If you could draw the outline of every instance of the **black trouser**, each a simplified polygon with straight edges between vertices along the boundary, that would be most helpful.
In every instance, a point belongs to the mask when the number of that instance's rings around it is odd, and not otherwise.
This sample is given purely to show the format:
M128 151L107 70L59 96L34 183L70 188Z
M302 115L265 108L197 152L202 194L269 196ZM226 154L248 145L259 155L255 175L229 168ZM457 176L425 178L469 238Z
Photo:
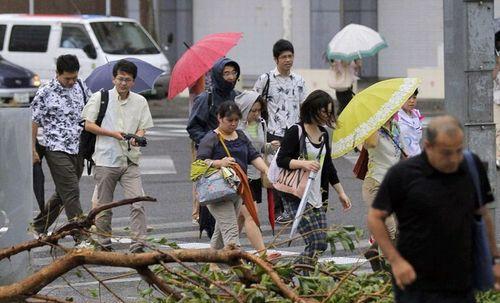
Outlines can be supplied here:
M277 217L283 213L284 212L284 208L281 193L275 189L272 190L273 193L274 201L274 208L275 216ZM277 140L281 143L283 139L283 137L278 136L268 133L267 134L267 142L271 142L272 141Z
M336 91L336 97L339 104L338 115L340 115L340 114L350 101L353 97L355 95L352 89L352 85L350 88L345 91Z
M255 202L256 200L256 203L261 203L262 201L262 179L249 179L249 185L252 192L252 195Z

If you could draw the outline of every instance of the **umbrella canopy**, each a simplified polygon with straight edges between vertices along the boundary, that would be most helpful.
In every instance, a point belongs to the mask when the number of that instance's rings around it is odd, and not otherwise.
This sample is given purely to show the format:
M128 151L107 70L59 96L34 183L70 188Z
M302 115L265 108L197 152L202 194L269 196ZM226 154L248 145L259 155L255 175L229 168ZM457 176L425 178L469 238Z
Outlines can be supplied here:
M138 93L152 89L155 81L164 71L142 60L134 58L125 58L125 60L133 62L137 67L137 74L134 85L131 90L134 92ZM85 79L85 83L92 92L96 92L102 89L109 90L115 86L112 81L113 77L113 72L112 72L114 65L119 61L112 61L98 67Z
M388 46L384 39L379 33L368 27L356 24L349 24L336 34L328 44L327 53L328 60L334 60L351 61L375 55L379 51Z
M212 68L213 64L219 59L227 54L238 42L242 36L242 32L229 32L227 33L219 33L206 36L188 49L177 62L173 68L169 84L168 99L172 99L186 88L191 86L203 75Z
M396 78L379 82L374 84L357 94L348 104L337 119L337 128L333 131L332 148L332 157L337 158L347 153L363 142L386 122L397 112L418 87L421 81L419 78Z

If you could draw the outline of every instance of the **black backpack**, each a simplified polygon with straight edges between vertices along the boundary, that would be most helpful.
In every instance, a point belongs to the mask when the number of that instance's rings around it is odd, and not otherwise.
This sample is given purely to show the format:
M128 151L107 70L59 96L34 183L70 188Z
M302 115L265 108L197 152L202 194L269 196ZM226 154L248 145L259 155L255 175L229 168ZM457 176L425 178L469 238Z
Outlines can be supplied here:
M95 150L96 135L92 133L85 130L85 127L82 131L80 138L79 151L79 155L85 160L87 160L87 174L90 175L92 166L95 165L94 161L92 160L92 156ZM101 99L99 111L97 118L95 122L98 126L101 126L103 120L107 109L109 98L109 91L101 89ZM86 121L82 121L82 126L84 127Z

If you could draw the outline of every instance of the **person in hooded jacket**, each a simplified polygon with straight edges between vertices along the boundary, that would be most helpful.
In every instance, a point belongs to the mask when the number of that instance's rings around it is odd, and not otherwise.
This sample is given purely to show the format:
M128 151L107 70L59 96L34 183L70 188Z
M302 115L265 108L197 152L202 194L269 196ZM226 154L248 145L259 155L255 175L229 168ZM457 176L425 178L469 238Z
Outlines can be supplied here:
M215 62L210 72L210 84L207 90L195 97L186 129L196 148L197 149L202 138L209 132L217 128L218 124L217 114L220 104L229 100L233 101L237 93L234 89L236 83L240 75L240 68L237 62L225 57L223 57ZM197 217L200 228L200 236L204 229L211 239L215 227L215 220L206 207L200 207L198 213L194 208L192 212L193 221Z
M234 89L236 83L240 75L240 67L236 62L228 58L224 57L216 61L213 66L211 72L211 90L200 93L194 100L194 104L188 121L187 130L191 139L194 141L196 146L198 146L202 138L210 131L218 127L217 113L219 106L222 102L230 100L233 102L237 93Z
M235 98L235 102L239 108L242 114L242 118L239 122L238 129L242 131L248 138L255 149L261 154L268 155L276 151L280 143L276 140L266 144L267 124L260 114L265 113L266 105L264 100L260 94L254 91L245 90ZM238 223L240 231L244 226L248 238L253 247L256 251L264 253L266 250L261 231L252 218L245 205L241 205L240 212L238 219ZM256 203L262 203L262 188L261 173L257 168L250 164L248 165L247 174L253 197ZM279 253L272 253L267 256L271 259L278 257Z

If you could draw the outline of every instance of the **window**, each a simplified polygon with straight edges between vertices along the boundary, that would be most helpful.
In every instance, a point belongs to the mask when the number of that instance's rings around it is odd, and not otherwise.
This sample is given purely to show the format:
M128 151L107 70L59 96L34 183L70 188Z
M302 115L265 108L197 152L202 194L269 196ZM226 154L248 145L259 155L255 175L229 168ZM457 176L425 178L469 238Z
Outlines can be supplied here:
M28 52L47 52L48 43L50 32L50 26L26 25L14 25L12 29L10 37L9 51Z
M4 40L6 28L6 25L0 25L0 50L3 50Z
M75 25L63 25L61 39L60 43L60 47L65 48L74 48L83 49L86 45L90 45L92 44L87 34L81 26Z
M160 53L159 49L155 46L151 40L146 34L143 28L139 25L133 22L92 22L91 26L104 52L111 54L156 54Z

